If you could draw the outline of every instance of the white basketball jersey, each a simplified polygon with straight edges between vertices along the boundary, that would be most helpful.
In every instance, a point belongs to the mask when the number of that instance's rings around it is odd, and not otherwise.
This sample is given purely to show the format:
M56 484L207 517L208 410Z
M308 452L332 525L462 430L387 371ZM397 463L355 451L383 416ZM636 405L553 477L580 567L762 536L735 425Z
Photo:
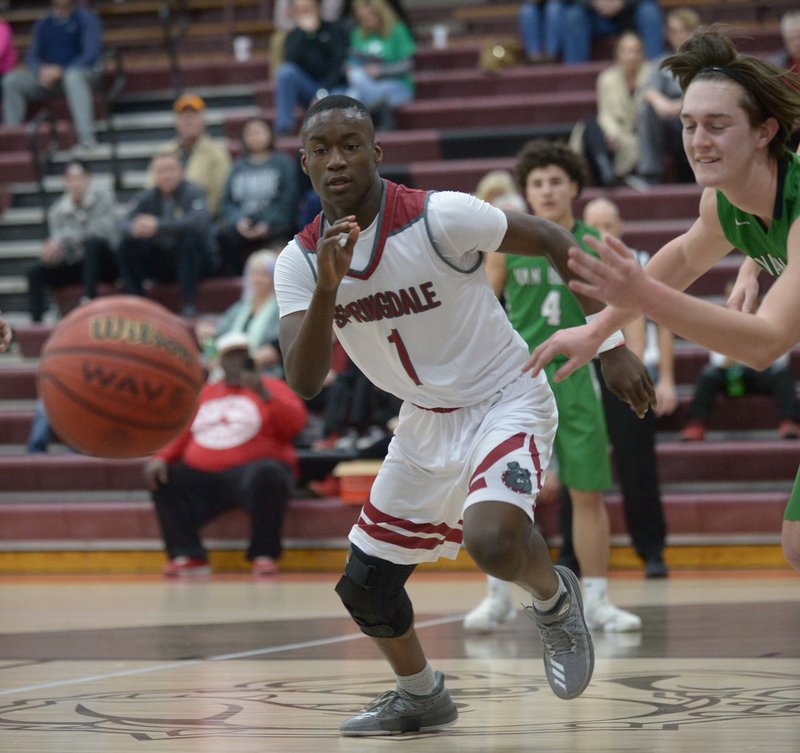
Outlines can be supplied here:
M334 322L335 334L354 363L377 387L424 408L457 408L481 402L518 376L529 354L525 343L510 325L506 315L493 292L483 268L482 252L496 250L508 227L504 213L468 195L449 192L434 194L383 181L382 205L374 226L359 237L351 268L338 288ZM316 281L315 249L322 230L323 216L319 216L289 243L277 260L275 285L281 316L308 309Z

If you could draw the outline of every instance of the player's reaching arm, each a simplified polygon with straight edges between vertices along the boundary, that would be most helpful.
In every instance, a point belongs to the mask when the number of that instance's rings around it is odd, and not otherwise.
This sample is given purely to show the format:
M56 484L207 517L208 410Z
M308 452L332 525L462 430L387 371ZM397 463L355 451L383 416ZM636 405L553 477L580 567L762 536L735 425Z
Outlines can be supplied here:
M651 259L645 269L646 275L678 290L684 289L731 251L731 245L725 237L717 217L716 194L707 189L701 197L700 216L687 232L664 245ZM613 301L606 301L610 306L585 326L559 331L535 349L526 367L536 374L557 354L565 354L569 360L553 374L556 381L560 381L593 358L599 346L612 332L633 320L643 310L635 308L632 300L615 306ZM641 269L634 253L618 239L605 235L604 240L621 249L620 254L627 255L630 269ZM568 264L581 277L580 264L586 253L576 248L572 253L573 260ZM599 253L607 245L587 235L585 241ZM584 290L577 281L569 286L573 291Z
M331 362L333 318L338 287L350 266L353 250L360 231L354 217L348 216L328 227L317 244L316 254L317 264L317 280L311 300L307 310L289 314L281 318L279 335L286 382L301 398L310 399L319 393L328 374Z
M791 226L787 241L787 267L769 290L756 314L748 314L689 296L667 286L630 264L625 248L620 242L609 238L607 244L600 243L595 246L601 258L575 256L569 263L585 282L573 281L573 285L586 295L596 296L614 304L633 305L655 321L665 325L677 334L759 370L765 369L800 340L800 309L796 304L800 283L800 219Z
M497 251L525 255L546 255L551 265L565 282L576 279L576 275L568 265L570 249L575 246L575 238L560 225L535 216L516 212L506 212L509 227ZM600 354L602 372L608 387L621 399L627 401L641 418L650 405L655 405L655 394L652 382L646 368L636 356L624 347L611 347L603 349L604 338L597 342L589 358L595 357L600 349L604 351ZM589 296L573 291L585 315L599 315L604 307Z

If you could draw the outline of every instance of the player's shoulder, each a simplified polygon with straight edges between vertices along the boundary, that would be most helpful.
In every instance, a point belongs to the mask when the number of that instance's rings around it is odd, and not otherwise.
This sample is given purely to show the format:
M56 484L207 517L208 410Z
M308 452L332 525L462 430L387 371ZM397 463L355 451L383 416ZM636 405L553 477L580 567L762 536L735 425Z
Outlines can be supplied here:
M315 250L321 234L322 215L320 213L291 239L284 250L288 250L293 247L301 251L311 251Z

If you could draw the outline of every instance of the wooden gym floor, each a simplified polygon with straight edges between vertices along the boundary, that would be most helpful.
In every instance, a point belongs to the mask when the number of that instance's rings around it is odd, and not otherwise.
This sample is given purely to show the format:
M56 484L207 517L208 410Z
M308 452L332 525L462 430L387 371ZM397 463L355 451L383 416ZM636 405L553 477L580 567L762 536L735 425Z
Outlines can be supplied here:
M416 606L418 631L435 667L443 670L461 714L458 724L439 734L396 738L339 738L337 724L390 685L389 671L370 643L351 624L333 591L336 575L284 575L260 582L245 575L219 575L191 582L166 582L159 576L0 576L0 749L16 753L100 751L158 753L308 753L393 751L418 752L674 753L741 752L797 753L800 748L800 577L785 571L675 573L667 581L646 581L637 573L613 576L611 586L614 601L641 614L645 625L641 635L595 635L597 661L593 682L580 699L564 702L553 696L544 677L541 644L532 624L522 614L489 637L466 635L460 618L484 596L484 582L480 574L418 572L408 585Z

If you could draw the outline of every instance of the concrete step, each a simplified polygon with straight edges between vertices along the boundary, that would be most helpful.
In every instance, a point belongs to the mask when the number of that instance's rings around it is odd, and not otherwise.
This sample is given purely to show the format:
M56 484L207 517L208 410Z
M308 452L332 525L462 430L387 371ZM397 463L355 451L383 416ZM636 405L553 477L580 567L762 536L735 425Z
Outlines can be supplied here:
M82 500L55 495L47 500L20 499L16 501L0 500L0 551L117 548L152 549L161 547L158 524L151 501L145 492L124 497L100 496ZM666 494L663 498L665 516L671 540L698 543L730 540L765 543L777 541L788 491L762 492L731 491L726 493L702 493ZM359 516L360 504L345 504L337 497L317 498L299 497L290 501L284 528L284 541L288 547L344 545L348 532ZM233 508L204 528L203 535L207 542L243 544L249 538L250 518L246 512ZM612 536L617 542L628 539L621 500L616 492L607 496ZM540 523L549 541L558 538L558 505L543 505L536 510Z
M84 501L64 500L0 502L0 551L22 547L48 549L62 545L96 547L115 542L118 547L124 541L136 548L161 545L158 522L148 495L143 492L134 498ZM320 545L335 542L341 545L358 516L359 506L343 504L338 498L297 498L289 502L283 533L284 542L296 545ZM204 528L203 533L208 540L245 542L249 537L250 517L244 510L231 509Z
M661 483L713 481L732 483L758 481L788 482L794 479L797 471L797 442L774 439L742 439L738 441L706 441L702 443L686 443L660 440L656 445ZM6 490L55 491L63 489L135 489L143 487L142 475L143 459L115 460L95 458L75 454L49 455L0 456L0 477ZM328 463L331 459L330 454L322 454L301 450L302 462L319 464Z

